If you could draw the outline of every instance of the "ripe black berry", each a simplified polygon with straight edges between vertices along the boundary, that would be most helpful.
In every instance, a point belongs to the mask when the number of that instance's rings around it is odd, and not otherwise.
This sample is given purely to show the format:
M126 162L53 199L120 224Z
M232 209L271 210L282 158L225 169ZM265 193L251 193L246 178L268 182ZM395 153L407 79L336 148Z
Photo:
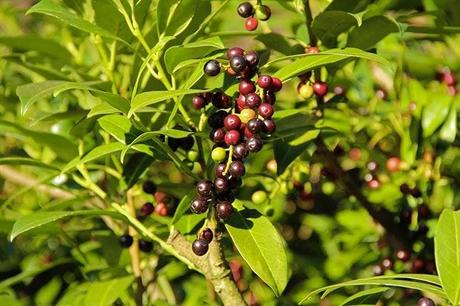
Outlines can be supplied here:
M213 185L211 181L200 181L196 186L197 193L201 196L204 197L208 197L212 195L213 187Z
M155 208L153 204L149 202L148 202L144 204L143 205L140 210L143 217L145 217L153 213Z
M239 143L240 141L240 133L236 130L229 130L225 135L224 139L226 144L230 146L231 145L235 145Z
M215 60L211 60L207 62L206 63L204 67L204 73L209 76L215 76L220 73L221 69L219 62Z
M248 2L244 2L240 4L239 5L237 8L237 12L241 17L246 18L253 15L254 13L254 8L251 3Z
M224 174L223 174L226 168L226 163L219 163L215 168L215 176L218 178L223 178L225 177Z
M245 173L245 167L242 161L236 160L231 163L229 169L229 174L233 177L240 177L244 175Z
M259 63L259 57L256 51L251 51L246 53L245 58L246 61L249 66L254 67L258 65Z
M235 56L244 56L244 50L242 48L236 47L235 47L228 49L228 50L226 54L228 60L229 58L229 60Z
M430 212L429 207L425 204L421 204L418 208L418 218L422 220L425 219L429 218L430 214Z
M264 125L263 121L257 118L253 118L247 123L247 127L250 132L254 134L258 134L259 133L264 129Z
M246 158L249 152L248 151L245 144L241 143L237 145L233 148L233 158L240 160Z
M212 103L216 108L223 109L228 108L231 106L231 102L232 102L229 96L222 92L216 92L215 94L214 92L212 99Z
M144 192L150 194L152 194L156 192L157 188L156 184L153 182L149 180L147 181L145 181L142 186Z
M199 198L195 198L191 203L191 211L196 214L200 214L206 212L208 208L208 202L207 198L197 197Z
M216 207L217 215L219 218L224 220L228 218L232 215L233 211L233 207L230 202L224 201L220 202L216 205Z
M221 193L225 193L229 188L229 184L228 180L222 177L217 177L214 181L214 185L216 192Z
M242 56L235 56L231 58L229 62L230 63L230 67L236 72L242 72L246 65L247 64L245 58Z
M268 75L261 75L258 80L257 82L258 86L264 89L265 89L269 90L272 85L272 78Z
M246 66L241 73L241 77L245 79L252 79L257 73L257 67L250 66Z
M208 250L209 247L208 242L202 239L196 239L192 244L192 249L194 253L198 256L202 256L206 254Z
M263 96L263 102L272 105L276 102L276 97L274 93L270 91L264 91Z
M232 203L234 202L235 198L234 192L228 191L227 192L220 194L217 195L217 200L220 201L226 201Z
M248 139L247 143L247 147L250 152L258 152L262 149L263 145L263 143L261 139L257 137L253 137L249 139Z
M240 128L241 122L240 118L237 115L233 114L229 114L224 120L224 127L228 130L236 130Z
M420 198L422 195L422 194L419 188L415 187L412 190L411 188L411 192L410 192L412 196L416 198Z
M259 115L263 117L264 118L269 118L273 115L274 111L273 107L269 104L267 103L263 103L258 107L258 111Z
M225 139L225 134L226 136L225 130L221 128L211 131L210 135L210 139L215 143L217 144L221 144L224 143Z
M128 234L125 234L119 237L119 243L120 247L124 248L128 248L132 245L133 241L133 237Z
M192 99L192 104L195 109L200 109L206 106L206 101L204 97L202 96L194 96Z
M221 110L219 111L218 111L209 116L208 121L208 125L215 129L223 127L224 123L224 118L229 114L225 111Z
M258 107L260 105L261 101L260 97L255 93L251 93L245 96L245 103L248 107L253 109Z
M379 265L377 265L373 267L373 272L374 276L379 276L384 274L384 269Z
M208 243L212 243L211 242L213 239L213 235L214 237L212 230L208 228L207 228L203 230L200 236L200 238L204 240Z
M435 306L435 305L434 301L428 298L424 297L420 298L417 302L417 306Z
M400 189L401 193L406 194L410 194L411 190L411 189L407 183L404 183L400 185Z
M275 122L271 119L266 119L263 121L264 125L264 129L263 131L268 134L273 134L276 130L276 126Z
M181 137L180 142L179 147L186 151L187 151L191 150L194 144L194 138L192 136L188 136L184 138L182 138Z
M143 252L148 253L152 251L153 247L153 243L150 241L143 240L139 240L139 249Z

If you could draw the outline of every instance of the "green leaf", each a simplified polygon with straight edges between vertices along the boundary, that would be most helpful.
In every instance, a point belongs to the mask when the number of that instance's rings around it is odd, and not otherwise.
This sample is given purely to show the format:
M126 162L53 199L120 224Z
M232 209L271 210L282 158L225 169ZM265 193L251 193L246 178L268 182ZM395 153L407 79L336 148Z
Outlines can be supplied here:
M29 158L21 157L3 157L5 158L0 158L0 164L7 165L25 165L37 167L41 168L45 168L58 171L60 170L56 167L52 165L45 163L41 162L41 161Z
M42 0L27 11L27 14L38 13L48 15L56 18L69 25L85 32L101 35L101 36L114 39L121 40L115 36L110 32L74 14L69 11L64 7L51 0Z
M241 202L237 201L233 204L238 210L234 212L232 216L225 225L228 232L238 251L251 268L274 292L279 297L283 291L288 281L288 267L284 241L272 223L255 209L244 209Z
M444 123L440 130L439 134L441 139L447 142L451 143L455 140L457 131L457 119L456 100L460 98L457 98L452 100L451 106L447 118Z
M50 211L42 212L38 211L21 217L14 223L12 231L10 235L10 241L12 241L18 236L24 233L33 229L59 220L67 217L78 216L86 216L90 217L105 216L109 216L115 218L124 220L125 219L122 215L118 213L113 211L101 210L82 210L80 211Z
M146 92L136 95L132 102L131 108L128 114L129 117L133 115L136 111L144 107L157 103L180 96L201 93L208 90L192 89L180 89L182 90L164 91L154 91Z
M126 189L129 189L137 183L139 178L146 172L155 159L148 155L141 153L137 153L132 155L131 155L127 161L123 166L123 171L122 175L126 184Z
M424 108L422 112L422 120L423 136L426 138L431 136L444 122L448 116L450 107L452 102L452 97L445 94L438 93L437 95L433 93L431 95L431 100Z
M198 6L199 1L193 0L159 0L156 10L157 12L157 30L159 36L177 36L187 29L188 26L191 22Z
M435 250L436 266L442 286L448 298L453 305L460 305L460 212L455 212L449 209L445 209L441 215L436 229L434 241L435 243Z
M24 115L30 107L32 105L39 100L44 99L52 95L56 96L61 93L65 91L75 89L79 89L90 90L92 85L99 85L105 82L100 81L96 81L77 83L79 82L57 81L45 81L38 83L32 83L20 86L17 88L16 92L21 102L21 113Z
M348 39L347 46L361 49L366 50L373 46L388 35L392 33L399 33L399 28L396 22L384 16L378 15L380 16L375 16L368 19L364 20L361 26L353 29L350 33Z
M86 295L85 300L85 306L94 306L97 300L97 305L104 306L114 305L113 304L124 292L129 287L130 287L133 281L133 276L124 276L126 277L115 278L110 280L104 281L94 282L89 285Z
M281 58L276 60L277 61L285 60L294 58L294 61L284 66L273 75L284 81L310 70L322 67L326 65L335 63L347 59L355 59L360 58L375 61L387 66L391 67L390 63L385 59L380 56L354 48L346 48L344 49L335 49L329 50L315 54L308 54L296 56L290 56ZM275 61L273 61L266 65L268 66Z
M255 39L261 42L268 48L272 50L277 51L285 55L297 54L301 52L304 52L304 48L297 44L293 46L285 36L278 33L273 32L269 33L258 34Z
M382 294L390 289L391 288L385 287L378 287L376 288L372 288L365 290L360 291L346 299L340 306L364 305L362 304L365 303L369 305L376 305L377 302Z
M128 143L135 139L140 132L137 129L133 128L132 124L128 118L124 116L120 115L107 115L98 119L99 124L104 130L115 138L115 139L124 144Z
M277 163L277 173L278 175L282 174L293 161L299 156L304 153L309 144L305 143L298 145L290 145L288 141L280 140L275 141L273 146L274 154L275 159ZM312 139L316 138L320 131L316 130L312 132Z
M222 41L219 37L213 37L206 39L197 41L179 46L174 46L168 49L165 53L164 58L165 64L167 71L171 73L175 70L176 66L183 62L187 60L194 59L200 59L200 60L211 52L215 50L223 49L224 45Z
M337 39L338 35L349 30L350 28L359 24L359 20L352 14L347 12L339 11L333 11L329 10L322 13L315 17L312 23L312 31L327 47L332 48L337 45Z
M69 62L72 56L68 50L60 44L52 40L33 35L29 35L17 36L0 36L0 43L11 48L22 50L33 51L37 51L44 54L57 58L66 62Z
M182 199L178 205L175 213L172 219L170 224L173 225L190 209L190 204L192 200L188 195L185 195Z

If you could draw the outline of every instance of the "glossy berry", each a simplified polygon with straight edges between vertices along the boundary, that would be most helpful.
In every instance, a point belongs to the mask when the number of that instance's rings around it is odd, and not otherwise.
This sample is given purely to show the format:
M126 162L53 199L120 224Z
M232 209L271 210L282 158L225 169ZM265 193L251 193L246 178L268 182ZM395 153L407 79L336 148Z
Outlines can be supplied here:
M417 306L436 306L433 300L430 299L425 297L420 298L417 302Z
M204 73L209 76L215 76L220 73L221 69L219 62L215 60L211 60L207 62L206 63L204 67Z
M204 240L209 244L213 239L213 235L214 237L212 230L208 228L205 228L201 233L200 238Z
M394 264L393 261L389 258L384 258L381 263L381 265L384 269L389 270L391 270L392 269Z
M265 126L262 120L261 120L257 118L253 118L247 123L247 127L250 132L254 134L257 134L263 131Z
M369 184L367 184L369 188L374 189L378 189L380 187L380 183L377 179L373 178L367 183Z
M240 117L234 114L229 114L224 120L224 127L228 130L236 130L240 128L241 122Z
M320 51L319 47L315 46L311 46L307 48L306 49L306 53L309 54L315 54L320 52Z
M211 155L212 160L216 162L220 162L224 160L226 157L226 153L225 149L220 147L217 147L212 150Z
M268 20L271 16L271 10L268 6L264 5L260 5L262 6L258 6L255 11L255 16L256 14L257 19L264 21Z
M242 161L236 160L231 163L229 169L229 174L233 177L240 177L244 175L245 173L245 167Z
M268 91L266 89L263 93L263 103L267 103L271 105L272 105L276 102L276 98L275 94L271 91Z
M119 237L119 243L120 247L124 248L128 248L132 245L133 241L133 237L128 234L125 234Z
M240 141L240 133L236 130L229 130L225 135L224 140L227 145L235 145L239 143Z
M359 161L360 160L362 156L362 152L361 149L357 148L352 148L349 153L350 160L351 159L355 161Z
M144 192L150 194L154 194L156 192L157 188L156 184L152 181L148 180L149 181L145 181L142 186Z
M273 107L269 104L267 103L263 103L258 107L258 111L259 115L263 117L264 118L269 118L273 115L274 111Z
M256 91L256 88L253 82L248 80L242 80L239 85L239 90L240 94L245 95L247 95Z
M384 269L379 265L377 265L373 267L373 275L375 276L379 276L384 274Z
M229 184L228 180L222 177L218 177L214 180L214 184L215 190L219 193L225 193L229 188Z
M231 58L229 62L231 68L236 72L242 72L243 70L246 66L246 61L244 57L242 56L235 56Z
M142 252L147 253L151 252L153 248L153 243L150 241L143 240L139 240L138 245L139 243L139 248Z
M209 116L208 121L208 125L215 129L223 127L224 123L224 118L229 114L225 111L219 110L221 111L218 111Z
M198 256L202 256L206 254L208 250L209 246L208 242L202 239L196 239L192 244L192 249L194 253Z
M246 53L244 57L246 61L248 66L254 67L258 65L259 63L259 57L256 51L250 51Z
M247 124L244 128L244 137L247 138L251 138L257 136L249 130L247 126Z
M213 187L212 181L204 180L199 182L198 182L196 186L196 190L198 194L199 195L203 197L208 197L212 195Z
M215 143L217 144L221 144L224 143L225 139L225 134L226 134L224 129L221 128L211 131L210 135L210 139Z
M401 249L396 252L396 258L402 261L402 262L406 262L410 260L411 254L408 250Z
M271 90L274 92L278 92L282 89L283 85L281 80L279 78L273 77L272 78L272 83Z
M319 97L323 97L327 94L328 90L328 85L324 82L318 81L313 84L313 90L315 94Z
M233 148L233 158L240 160L241 160L247 157L249 152L248 151L245 144L241 143L237 145Z
M155 209L153 204L149 202L148 202L144 204L143 205L140 209L141 215L144 217L148 216L154 212L154 208Z
M235 198L234 192L228 191L224 193L222 193L217 195L217 200L220 201L227 201L231 203L234 202Z
M225 177L224 174L223 174L226 168L226 163L219 163L215 168L215 176L218 178L223 178Z
M272 78L268 75L261 75L258 79L257 83L260 88L267 89L267 90L271 88L272 84Z
M206 101L204 97L200 96L194 96L192 99L192 104L195 109L200 109L205 107L206 105Z
M256 18L252 17L248 17L245 21L245 26L246 30L251 31L255 31L257 29L258 25L258 20Z
M247 66L246 66L241 73L241 77L244 79L252 79L257 73L257 67Z
M263 121L264 127L263 131L268 134L273 134L276 130L276 125L274 121L275 120L270 119L266 119Z
M228 108L231 106L232 102L230 97L224 93L220 92L215 92L212 98L212 103L216 108L223 109Z
M241 17L246 18L252 16L254 13L254 8L251 3L247 2L244 2L240 4L239 5L237 8L237 12Z
M388 171L393 172L398 172L400 169L401 160L397 157L391 157L387 160L386 165L386 167Z
M300 83L297 89L298 92L301 98L306 99L308 99L312 97L314 93L313 87L310 84L306 83Z
M247 147L250 152L258 152L262 149L263 145L263 143L261 139L257 137L253 137L249 139L248 139L247 143Z
M160 216L167 216L168 214L168 208L166 204L162 202L159 202L155 207L155 213Z
M367 164L367 169L372 172L375 172L378 168L378 164L376 162L372 161Z
M388 95L386 91L384 89L380 88L381 89L377 89L375 95L376 93L376 95L379 99L384 100L386 99Z
M208 208L208 201L206 198L198 197L199 198L195 198L191 203L191 211L196 214L200 214L206 212Z
M221 219L223 220L227 219L232 215L233 211L233 207L231 203L226 201L222 201L217 204L216 207L217 216Z
M261 100L259 96L255 93L251 93L247 95L246 94L245 101L246 105L250 108L254 109L258 107L261 103Z
M228 49L226 55L227 59L229 59L229 60L235 56L244 56L244 52L245 53L243 49L238 47L235 47Z
M346 92L346 91L345 87L338 85L334 87L333 91L335 95L340 96L344 96Z

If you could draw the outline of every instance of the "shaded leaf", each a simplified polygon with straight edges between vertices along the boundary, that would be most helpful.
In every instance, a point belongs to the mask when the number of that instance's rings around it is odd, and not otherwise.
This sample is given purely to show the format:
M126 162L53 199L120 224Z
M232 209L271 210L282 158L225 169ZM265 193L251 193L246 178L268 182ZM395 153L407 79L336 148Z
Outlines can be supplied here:
M378 15L380 16L375 16L368 19L364 20L361 26L353 29L350 33L348 39L347 46L366 50L373 46L388 35L392 33L399 33L399 28L397 23L384 16Z
M112 305L124 292L131 285L133 281L133 276L126 276L124 277L116 278L105 281L92 282L89 286L85 298L85 306L93 306L97 300L97 305L103 306L107 306Z

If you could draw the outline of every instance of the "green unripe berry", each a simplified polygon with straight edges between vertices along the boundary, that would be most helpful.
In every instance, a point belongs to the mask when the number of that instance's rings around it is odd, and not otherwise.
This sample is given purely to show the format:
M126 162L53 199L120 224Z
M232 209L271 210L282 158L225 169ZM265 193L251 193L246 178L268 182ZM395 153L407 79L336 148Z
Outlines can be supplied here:
M253 203L256 204L261 204L267 200L267 195L265 191L260 190L253 193L251 198Z
M211 154L211 158L216 162L220 162L224 160L225 160L226 156L226 152L224 148L218 147L214 149L213 150Z
M304 99L308 99L312 97L314 92L313 88L310 84L306 83L299 87L298 92L300 96Z
M330 195L335 192L335 190L336 188L334 183L332 182L324 182L322 185L322 190L324 194Z
M196 161L198 158L198 154L199 156L198 152L191 150L192 151L188 151L187 154L187 158L191 161Z
M264 21L268 20L271 16L271 10L268 6L264 5L260 5L262 6L257 6L255 12L256 18L262 21Z

